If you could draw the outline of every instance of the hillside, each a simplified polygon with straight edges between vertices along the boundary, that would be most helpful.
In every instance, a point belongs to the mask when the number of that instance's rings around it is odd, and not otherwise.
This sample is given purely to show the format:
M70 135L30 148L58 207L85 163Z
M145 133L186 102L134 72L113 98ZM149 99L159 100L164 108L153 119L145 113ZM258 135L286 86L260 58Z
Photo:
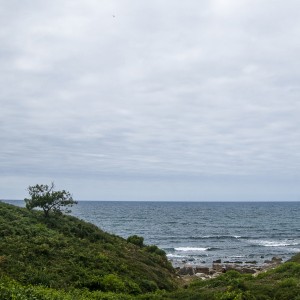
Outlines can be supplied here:
M134 299L147 300L257 300L300 300L300 253L296 255L287 262L275 268L254 276L231 271L210 280L191 279L189 284L177 281L173 268L167 260L163 251L154 246L136 246L142 242L138 237L132 237L130 243L121 238L104 232L95 226L70 216L52 216L46 219L41 212L28 210L0 202L0 300L31 300L130 300Z
M100 290L106 292L115 292L129 294L138 294L153 291L160 289L171 290L175 287L174 271L163 252L154 246L142 247L137 246L119 237L104 232L95 226L71 216L59 215L53 215L46 219L40 211L31 211L0 202L0 276L15 280L23 286L32 285L66 290L77 289L84 289L88 291Z

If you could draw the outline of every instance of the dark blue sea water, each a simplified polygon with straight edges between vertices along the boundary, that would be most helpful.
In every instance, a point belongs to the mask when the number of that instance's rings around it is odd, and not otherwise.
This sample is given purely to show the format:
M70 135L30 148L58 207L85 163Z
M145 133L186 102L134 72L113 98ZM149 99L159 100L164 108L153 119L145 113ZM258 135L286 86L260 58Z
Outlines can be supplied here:
M180 265L186 261L192 264L199 264L210 265L213 260L220 259L224 261L256 261L260 264L274 256L279 256L286 260L296 253L300 252L300 202L218 202L122 202L80 201L77 206L72 207L72 214L80 218L93 223L104 230L126 238L135 234L144 237L146 244L154 244L165 250L174 267Z
M165 250L169 258L176 267L186 260L190 263L210 265L214 259L219 259L233 261L251 261L256 260L259 264L275 256L280 256L285 260L300 251L300 202L263 203L259 202L251 203L234 203L222 202L218 203L200 202L94 202L80 202L78 206L73 208L73 214L98 226L107 231L121 236L125 238L135 234L144 237L146 244L154 244Z

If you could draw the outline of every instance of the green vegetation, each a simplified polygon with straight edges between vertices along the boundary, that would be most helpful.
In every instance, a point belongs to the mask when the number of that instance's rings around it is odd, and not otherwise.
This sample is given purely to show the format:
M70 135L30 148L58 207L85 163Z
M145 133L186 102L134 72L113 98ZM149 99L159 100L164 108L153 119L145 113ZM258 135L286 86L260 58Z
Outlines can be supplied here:
M285 263L278 267L256 276L241 274L235 271L230 271L214 279L204 281L198 280L193 281L187 289L179 291L175 293L170 293L167 298L155 298L158 299L187 299L192 300L196 299L215 300L296 300L300 300L300 263Z
M127 242L131 243L140 247L143 247L144 245L144 238L136 235L132 235L134 236L130 236L127 238Z
M81 221L76 218L59 214L50 214L48 218L40 211L31 211L0 202L0 299L31 300L81 300L86 299L129 300L133 299L148 300L165 300L169 299L192 300L300 300L300 254L296 255L289 261L276 268L255 276L241 274L235 271L230 271L214 279L206 280L195 279L188 284L177 281L173 268L167 260L164 251L154 246L145 246L142 237L132 236L125 240L119 237L103 232L94 225Z
M54 191L54 183L52 183L51 186L45 185L41 185L37 184L37 185L28 187L28 192L31 198L25 199L24 200L26 204L26 208L30 210L37 207L41 208L44 212L45 217L49 217L50 212L61 214L62 212L67 213L72 212L66 207L71 207L78 202L74 201L70 193L64 190L60 191Z
M53 293L53 289L62 290L66 293L79 289L87 293L97 291L118 293L134 295L155 291L161 289L172 291L176 285L174 271L164 253L148 251L148 247L139 247L119 237L104 232L95 226L77 219L77 218L60 214L51 214L50 217L45 217L42 211L32 211L3 203L0 203L0 272L1 280L7 283L1 285L2 290L9 286L7 282L11 280L11 285L15 286L18 291L24 287L32 289L38 286L39 289L52 288L49 293Z

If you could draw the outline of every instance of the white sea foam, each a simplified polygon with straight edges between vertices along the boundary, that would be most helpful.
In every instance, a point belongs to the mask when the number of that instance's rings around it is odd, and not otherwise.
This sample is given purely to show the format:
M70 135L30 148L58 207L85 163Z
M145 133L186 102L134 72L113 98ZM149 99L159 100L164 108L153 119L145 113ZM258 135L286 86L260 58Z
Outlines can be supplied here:
M279 247L294 246L299 244L298 242L284 241L277 241L259 240L250 240L251 243L259 245L266 247Z
M290 248L289 250L296 253L300 252L300 249L298 248Z
M170 254L165 255L169 258L184 258L186 257L182 255Z
M242 237L243 236L233 235L205 235L198 238L202 239L200 238L205 239L228 239L235 238L237 239ZM199 237L191 237L195 239Z
M208 248L192 247L178 247L174 249L177 251L181 251L185 252L192 251L206 251L210 249Z

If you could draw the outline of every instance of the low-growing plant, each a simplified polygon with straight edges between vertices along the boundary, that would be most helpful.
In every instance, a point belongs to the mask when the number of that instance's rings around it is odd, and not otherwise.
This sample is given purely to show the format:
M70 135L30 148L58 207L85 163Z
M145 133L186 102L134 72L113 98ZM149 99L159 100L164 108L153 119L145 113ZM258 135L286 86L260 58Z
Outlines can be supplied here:
M155 245L150 245L145 247L145 251L150 253L154 253L161 256L165 256L166 254L164 250L160 249Z
M127 239L127 242L130 243L131 243L135 245L140 247L144 247L144 238L136 235L131 235L133 236L129 236Z

